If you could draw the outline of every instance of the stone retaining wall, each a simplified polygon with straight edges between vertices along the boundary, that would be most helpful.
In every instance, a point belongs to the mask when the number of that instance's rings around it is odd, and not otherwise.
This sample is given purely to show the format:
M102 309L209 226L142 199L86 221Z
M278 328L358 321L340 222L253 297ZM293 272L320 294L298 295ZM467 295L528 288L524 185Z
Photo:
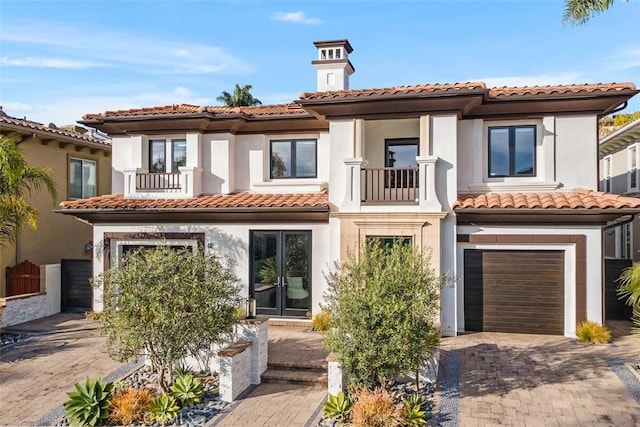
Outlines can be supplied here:
M44 317L46 313L46 293L36 293L20 295L10 297L0 298L0 305L4 306L3 312L0 321L0 327L4 328L32 320Z
M245 341L239 341L218 352L220 369L219 374L219 392L221 400L227 402L231 402L236 399L239 395L251 385L251 373L252 367L251 358L251 342Z

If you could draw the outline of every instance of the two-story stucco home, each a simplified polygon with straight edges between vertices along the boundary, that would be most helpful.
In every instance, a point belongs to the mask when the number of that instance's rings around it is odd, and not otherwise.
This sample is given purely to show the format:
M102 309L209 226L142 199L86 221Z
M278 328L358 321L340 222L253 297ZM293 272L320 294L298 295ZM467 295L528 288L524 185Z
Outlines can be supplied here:
M602 191L618 194L630 197L640 197L640 119L632 122L601 139L600 144L600 185ZM630 218L619 226L611 229L605 235L605 254L606 258L626 259L640 262L640 218Z
M640 201L598 192L598 117L612 111L638 92L632 83L560 86L487 88L483 82L403 86L381 89L349 90L351 44L345 40L316 42L317 91L303 94L292 104L237 108L176 105L86 115L83 122L113 136L113 195L63 203L61 211L94 224L95 274L99 274L133 246L160 244L199 246L233 258L247 297L256 297L259 314L292 317L319 312L326 286L323 272L368 238L403 237L417 245L432 248L434 268L457 279L442 291L441 324L444 336L463 331L503 331L573 335L576 323L587 318L602 323L602 225L626 214L640 211ZM100 293L97 289L93 308L101 310Z

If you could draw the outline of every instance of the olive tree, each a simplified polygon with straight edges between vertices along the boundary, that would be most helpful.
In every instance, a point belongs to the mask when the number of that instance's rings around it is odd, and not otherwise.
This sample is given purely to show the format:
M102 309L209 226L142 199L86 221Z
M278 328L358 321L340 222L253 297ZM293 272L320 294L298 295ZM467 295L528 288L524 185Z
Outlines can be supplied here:
M233 273L230 265L217 256L189 248L178 249L167 246L157 246L128 253L120 259L117 266L106 271L94 280L94 286L103 286L104 309L99 318L102 329L106 336L109 355L119 361L130 361L141 355L147 355L153 367L158 371L160 388L166 392L172 381L173 367L180 359L200 351L209 351L211 346L228 337L235 321L235 310L239 302L238 279Z
M378 385L390 386L398 376L416 372L416 384L418 384L418 371L430 362L440 339L440 333L436 323L439 306L439 293L443 280L432 270L429 251L396 239L391 246L386 246L376 239L371 239L360 250L359 256L352 253L341 263L335 263L332 269L326 276L328 283L328 292L325 296L326 305L322 308L330 314L330 326L325 336L325 344L328 350L336 353L342 367L348 387L370 387Z

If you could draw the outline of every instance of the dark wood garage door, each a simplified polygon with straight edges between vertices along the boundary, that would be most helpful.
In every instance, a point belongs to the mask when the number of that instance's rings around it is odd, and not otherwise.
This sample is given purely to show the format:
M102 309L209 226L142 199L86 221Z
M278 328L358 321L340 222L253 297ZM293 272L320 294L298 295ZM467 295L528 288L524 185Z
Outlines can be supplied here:
M563 335L564 331L564 251L492 250L464 250L464 307L465 331L483 331Z
M91 260L75 259L61 259L62 303L62 311L83 312L92 309L92 295L93 289L89 281L92 276L92 264Z

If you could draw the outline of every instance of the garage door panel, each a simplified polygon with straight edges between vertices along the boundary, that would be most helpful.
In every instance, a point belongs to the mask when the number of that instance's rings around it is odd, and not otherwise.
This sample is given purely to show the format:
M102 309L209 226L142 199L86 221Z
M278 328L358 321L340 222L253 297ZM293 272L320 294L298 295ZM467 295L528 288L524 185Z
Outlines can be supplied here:
M564 334L564 253L560 251L539 251L477 250L465 250L464 285L465 295L464 300L465 330L551 334Z

